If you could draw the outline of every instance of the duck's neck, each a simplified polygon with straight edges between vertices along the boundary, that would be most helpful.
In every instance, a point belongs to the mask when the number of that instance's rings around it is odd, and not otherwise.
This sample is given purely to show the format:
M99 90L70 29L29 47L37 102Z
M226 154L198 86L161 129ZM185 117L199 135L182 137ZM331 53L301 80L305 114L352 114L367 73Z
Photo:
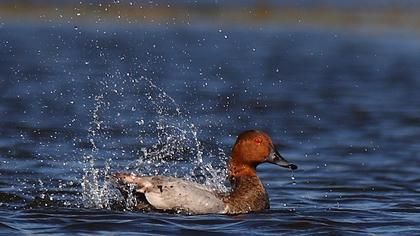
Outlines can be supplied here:
M253 166L240 162L239 162L232 158L230 162L229 163L229 178L232 182L232 178L233 179L240 176L257 177L256 173L256 169L255 166Z
M251 177L256 176L256 165L249 163L243 162L248 158L243 158L241 152L239 152L237 148L233 147L235 148L232 150L231 157L229 163L229 179L231 179L238 176L247 176Z

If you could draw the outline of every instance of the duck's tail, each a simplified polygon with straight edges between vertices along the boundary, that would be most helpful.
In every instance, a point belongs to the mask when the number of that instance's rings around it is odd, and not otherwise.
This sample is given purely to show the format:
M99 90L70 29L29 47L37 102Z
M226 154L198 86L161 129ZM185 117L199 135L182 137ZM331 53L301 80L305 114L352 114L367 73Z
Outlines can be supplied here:
M111 179L114 185L120 192L126 202L130 197L134 197L134 206L136 210L149 211L153 209L153 205L149 204L144 194L147 190L150 184L142 178L132 174L128 173L115 173L111 175Z

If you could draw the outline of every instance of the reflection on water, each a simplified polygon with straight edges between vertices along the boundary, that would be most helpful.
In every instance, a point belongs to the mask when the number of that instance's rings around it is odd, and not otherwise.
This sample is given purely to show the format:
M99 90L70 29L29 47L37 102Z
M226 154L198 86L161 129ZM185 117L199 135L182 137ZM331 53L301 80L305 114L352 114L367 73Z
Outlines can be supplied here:
M301 31L272 29L268 30L201 27L155 28L122 28L107 26L100 28L6 25L0 29L0 226L1 232L54 233L74 232L85 233L127 232L170 233L220 233L261 234L294 233L309 234L394 233L419 234L419 173L420 95L420 46L417 39L375 38L336 32ZM282 154L299 165L300 169L294 173L268 165L261 166L258 171L270 195L271 209L263 213L235 216L189 216L158 213L146 214L116 209L95 209L112 205L116 193L106 185L105 177L108 173L123 170L184 176L218 187L223 187L224 163L237 134L243 130L256 128L267 131L278 144Z

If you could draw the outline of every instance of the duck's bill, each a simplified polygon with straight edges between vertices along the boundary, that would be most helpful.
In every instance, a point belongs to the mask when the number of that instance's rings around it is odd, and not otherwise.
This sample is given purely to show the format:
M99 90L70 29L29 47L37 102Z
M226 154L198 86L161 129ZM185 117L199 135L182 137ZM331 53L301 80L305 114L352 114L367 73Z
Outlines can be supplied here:
M298 167L296 165L289 162L278 153L278 151L274 150L273 149L269 156L267 160L270 163L278 165L282 167L291 169L292 170L296 170Z

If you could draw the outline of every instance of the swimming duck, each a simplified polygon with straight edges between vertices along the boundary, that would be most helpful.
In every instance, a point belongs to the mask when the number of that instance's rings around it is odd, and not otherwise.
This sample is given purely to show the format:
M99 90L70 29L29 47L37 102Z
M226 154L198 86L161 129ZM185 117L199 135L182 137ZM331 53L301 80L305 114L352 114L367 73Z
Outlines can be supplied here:
M267 193L256 172L256 168L259 164L267 162L281 166L293 170L297 169L297 166L286 161L278 152L275 148L270 137L266 133L255 130L251 130L243 132L239 135L233 147L228 165L228 178L233 189L227 193L220 193L212 191L205 186L194 182L178 178L163 176L139 176L128 173L114 173L112 177L121 193L126 197L131 194L136 197L136 203L135 208L139 210L154 210L186 212L190 214L208 214L212 213L223 214L238 214L262 211L269 208L269 202Z

